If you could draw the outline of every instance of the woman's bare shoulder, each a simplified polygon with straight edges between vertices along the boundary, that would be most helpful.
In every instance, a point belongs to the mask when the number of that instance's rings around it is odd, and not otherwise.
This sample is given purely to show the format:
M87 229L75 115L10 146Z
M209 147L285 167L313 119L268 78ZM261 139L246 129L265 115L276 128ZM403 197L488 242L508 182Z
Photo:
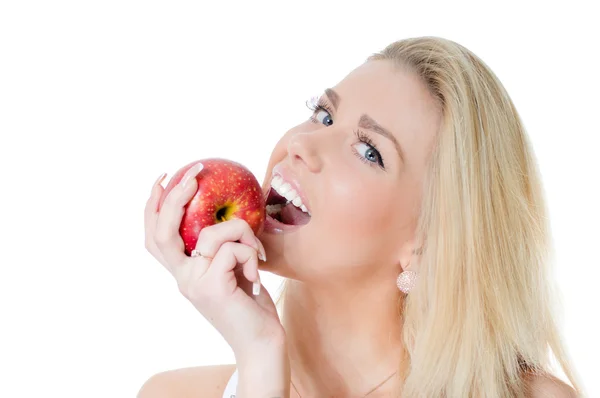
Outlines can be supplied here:
M529 375L525 378L528 385L528 397L533 398L547 398L551 397L558 398L577 398L578 396L573 388L555 376L548 374L542 375Z
M182 398L193 397L222 398L226 386L236 367L233 363L232 365L223 365L207 366L184 368L161 372L154 375L145 382L138 393L137 398Z

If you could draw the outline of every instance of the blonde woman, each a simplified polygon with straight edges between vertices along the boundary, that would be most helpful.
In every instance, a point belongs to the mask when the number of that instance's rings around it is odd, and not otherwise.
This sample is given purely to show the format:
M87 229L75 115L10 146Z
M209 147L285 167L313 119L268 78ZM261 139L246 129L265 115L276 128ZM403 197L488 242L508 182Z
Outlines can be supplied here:
M195 177L173 189L159 213L156 209L162 186L156 182L146 206L146 247L176 278L181 291L232 346L237 364L166 371L150 378L142 387L138 397L270 398L275 397L576 397L580 390L558 331L551 304L554 296L548 276L549 233L545 205L534 155L518 113L500 81L480 59L460 44L432 36L397 41L373 56L308 106L314 111L308 120L285 133L273 150L263 188L272 212L264 231L257 238L243 220L232 220L203 229L192 257L185 256L178 230L184 207L197 188ZM287 278L278 309L266 290L252 291L260 286L258 268ZM553 356L572 386L557 379L550 368ZM282 195L296 202L282 207ZM198 167L187 174L192 177L200 171Z

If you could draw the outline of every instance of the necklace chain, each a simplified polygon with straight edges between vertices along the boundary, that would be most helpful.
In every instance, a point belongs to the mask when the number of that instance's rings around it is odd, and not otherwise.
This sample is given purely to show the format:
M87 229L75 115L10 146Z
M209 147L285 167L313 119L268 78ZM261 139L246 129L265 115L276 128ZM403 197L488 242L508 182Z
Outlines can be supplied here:
M364 398L371 394L372 393L384 384L394 376L397 372L397 371L393 373L380 383L372 389L366 394L361 398ZM302 398L302 397L298 391L298 390L291 379L290 380L290 381L294 389L299 397Z

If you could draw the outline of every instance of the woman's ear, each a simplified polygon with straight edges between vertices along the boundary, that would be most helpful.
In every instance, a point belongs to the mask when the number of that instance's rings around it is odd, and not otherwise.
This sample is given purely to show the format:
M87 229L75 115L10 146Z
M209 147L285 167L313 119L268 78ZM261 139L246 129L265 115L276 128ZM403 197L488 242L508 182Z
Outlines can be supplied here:
M398 259L401 266L401 272L409 270L415 270L411 267L414 261L412 261L415 254L417 253L418 249L416 245L416 239L410 239L403 244L398 255Z

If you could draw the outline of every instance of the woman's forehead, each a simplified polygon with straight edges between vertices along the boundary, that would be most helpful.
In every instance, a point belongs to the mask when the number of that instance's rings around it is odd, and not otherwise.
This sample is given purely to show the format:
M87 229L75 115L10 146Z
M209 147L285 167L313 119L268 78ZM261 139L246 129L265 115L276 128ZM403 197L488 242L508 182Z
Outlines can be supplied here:
M427 88L415 74L399 68L389 61L370 61L353 70L345 78L332 88L325 90L324 96L334 105L341 114L351 114L357 118L356 122L365 114L394 135L399 142L426 139L433 137L439 128L440 116L436 101Z

